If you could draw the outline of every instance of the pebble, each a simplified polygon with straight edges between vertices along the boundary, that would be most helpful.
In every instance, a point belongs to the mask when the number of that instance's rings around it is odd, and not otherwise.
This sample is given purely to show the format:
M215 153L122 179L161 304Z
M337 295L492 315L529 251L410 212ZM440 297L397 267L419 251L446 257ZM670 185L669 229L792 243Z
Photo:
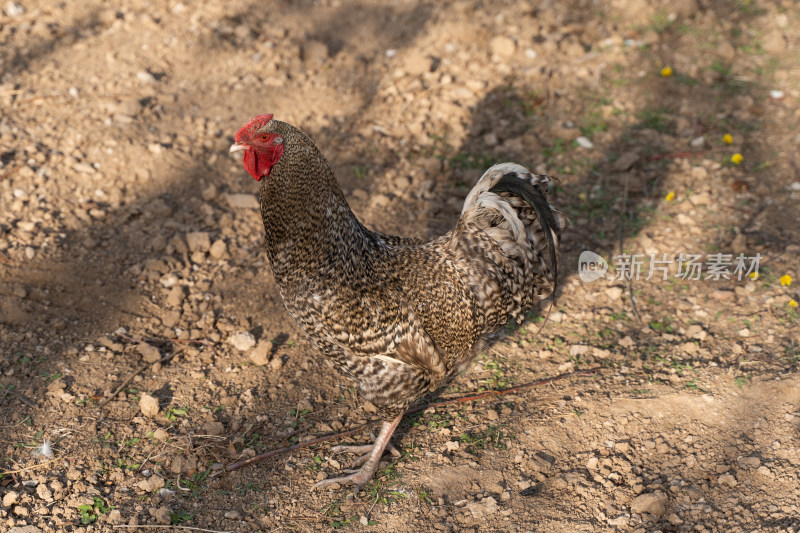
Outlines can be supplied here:
M492 497L487 497L478 502L471 502L466 505L466 509L469 510L474 519L481 519L496 512L498 509L497 501Z
M208 232L188 232L185 237L188 247L191 252L205 252L209 250L211 246L211 240Z
M251 349L256 345L256 341L254 336L248 332L241 332L230 336L228 341L232 346L238 350L242 351L246 351Z
M260 340L248 353L249 358L256 366L263 366L269 364L269 354L272 348L272 343L268 340Z
M19 493L13 491L9 491L3 496L2 503L4 507L9 507L16 503L19 497Z
M210 256L215 259L219 259L225 256L227 252L227 245L223 240L219 239L215 241L211 245L208 251Z
M761 461L759 457L753 456L745 457L739 459L739 463L744 466L755 468L759 467L761 465Z
M617 300L621 299L623 291L622 287L610 287L605 290L605 292L609 299L613 300Z
M233 510L232 511L228 511L224 513L224 517L227 519L239 519L241 516L240 512Z
M159 412L159 407L158 400L149 394L143 393L139 401L139 407L142 414L146 416L151 418L157 416Z
M668 498L666 494L658 492L656 493L648 493L642 494L633 499L631 503L631 513L641 514L646 513L659 517L663 515L666 509L666 505L668 502Z
M516 47L516 43L510 38L502 35L494 37L490 41L490 49L493 54L497 54L499 56L508 57L514 54Z
M629 336L625 336L620 340L618 344L623 347L628 348L633 347L635 344L634 340Z
M705 142L705 138L704 136L700 136L692 139L689 144L693 148L701 148L704 146Z
M136 350L142 357L145 362L150 363L155 363L161 359L161 355L159 350L155 347L147 343L141 343L136 346Z
M7 16L12 18L17 17L25 13L24 7L10 0L5 7L5 11Z
M581 147L585 149L590 149L594 148L594 145L591 140L584 136L580 136L576 138L576 140L577 144Z
M729 474L724 474L718 477L718 483L721 485L726 485L730 487L735 487L737 484L737 480L733 475Z

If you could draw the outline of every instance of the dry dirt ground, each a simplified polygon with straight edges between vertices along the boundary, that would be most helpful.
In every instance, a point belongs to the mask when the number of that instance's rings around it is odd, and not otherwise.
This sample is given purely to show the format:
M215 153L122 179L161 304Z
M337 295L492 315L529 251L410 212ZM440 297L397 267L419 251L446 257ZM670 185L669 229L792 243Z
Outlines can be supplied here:
M800 337L798 325L800 228L800 11L796 3L754 0L441 2L144 0L67 2L16 0L0 5L0 458L0 530L17 532L169 530L169 525L235 532L345 529L383 531L800 531ZM402 457L388 457L376 477L354 500L346 489L311 492L313 482L348 467L348 457L331 457L329 443L268 459L228 474L223 466L267 450L356 427L371 418L351 384L337 377L285 313L261 248L263 231L253 195L258 187L227 150L239 125L263 111L302 127L329 156L353 209L367 224L383 231L426 237L452 226L468 189L490 163L511 159L562 178L552 197L571 219L563 243L562 291L543 331L541 313L497 336L491 348L439 395L444 399L568 374L554 383L484 400L428 409L405 419L394 439ZM607 277L589 284L578 277L578 255L589 249L610 261ZM702 279L676 278L681 253L701 255ZM735 256L760 257L758 279L735 273ZM619 254L643 257L642 276L627 281ZM654 261L667 261L669 276L644 279ZM706 277L712 262L732 279ZM366 443L368 430L343 440Z

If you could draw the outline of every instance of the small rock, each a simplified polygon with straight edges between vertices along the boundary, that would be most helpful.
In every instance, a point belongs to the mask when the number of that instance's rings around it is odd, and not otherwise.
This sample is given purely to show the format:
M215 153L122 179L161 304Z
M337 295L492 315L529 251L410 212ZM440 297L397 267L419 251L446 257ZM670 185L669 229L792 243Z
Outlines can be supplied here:
M692 148L701 148L705 145L705 140L704 136L700 136L692 139L689 144Z
M744 457L739 459L739 463L743 465L748 467L755 468L759 467L761 464L760 458L755 456L750 456L748 457Z
M10 491L3 496L2 503L4 507L10 507L18 501L19 495L16 491Z
M569 353L571 357L577 357L575 356L585 355L589 353L591 347L586 345L571 345L569 349Z
M726 485L730 487L733 487L737 485L737 480L733 475L729 474L725 474L718 477L718 483L721 485Z
M210 256L215 259L219 259L225 256L227 249L226 243L222 240L218 239L211 245L208 251Z
M17 17L25 13L24 7L12 1L10 1L6 4L5 11L7 16L11 18Z
M158 400L152 396L146 393L141 396L139 403L139 407L141 412L146 416L151 418L156 416L159 412L159 407Z
M185 295L183 289L180 285L176 285L171 288L168 294L166 299L166 303L171 307L179 307L182 303L184 299Z
M242 351L246 351L252 348L256 345L256 341L254 336L248 332L240 332L229 337L228 341L232 346L238 350Z
M371 414L375 414L377 413L377 409L375 405L368 401L363 404L363 410L367 413Z
M13 508L13 513L18 516L25 517L29 516L29 512L28 508L23 506L18 505Z
M369 525L369 521L367 517L362 515L361 517L360 515L359 523L363 526L367 526Z
M592 470L596 469L598 464L598 460L596 457L592 457L587 461L586 465L587 469Z
M44 484L39 484L36 489L36 493L39 498L47 502L49 502L53 500L52 494L48 487Z
M144 71L140 71L136 73L136 77L140 82L148 84L153 83L156 81L155 77L151 73Z
M641 514L646 513L659 517L663 515L666 509L666 505L668 502L668 498L666 494L662 493L647 493L637 496L631 503L631 513Z
M175 286L178 282L178 278L174 274L170 273L164 275L159 278L159 282L163 287L168 288Z
M108 513L107 517L107 521L111 523L112 524L117 524L121 522L122 521L122 517L121 512L117 509L113 509Z
M186 240L188 247L191 252L204 252L208 251L211 245L209 234L206 232L191 232L186 234Z
M278 371L282 368L283 364L283 360L282 357L274 357L271 362L270 360L269 366L272 371Z
M769 469L768 467L762 465L755 471L760 475L768 477L772 477L772 473Z
M609 299L613 300L617 300L621 299L623 291L622 287L608 287L605 292Z
M136 350L142 357L145 362L150 363L154 363L160 360L161 356L159 350L155 347L149 344L145 343L141 343L136 346Z
M499 56L508 57L514 54L516 47L516 43L511 38L504 36L496 36L490 40L490 49L493 54L497 54Z
M157 428L153 433L153 438L159 441L165 441L169 436L169 435L165 429L161 428Z
M751 334L750 330L748 328L744 328L740 330L739 329L738 334L739 336L745 338L749 337Z
M269 354L272 348L272 343L267 340L261 340L252 348L248 354L248 356L253 363L258 366L268 365L269 361Z
M488 515L495 513L498 509L497 502L493 497L486 497L481 500L481 502L471 502L466 505L466 509L470 511L475 519L480 519Z
M224 513L224 517L227 519L238 519L242 516L241 515L238 511L232 510L233 511L228 511Z
M626 336L620 340L619 343L620 346L627 348L633 347L636 344L630 336Z
M225 198L231 208L236 209L259 209L260 205L258 199L252 194L245 194L225 194Z
M458 450L460 446L459 442L455 441L446 441L445 444L446 450L450 452Z
M707 336L707 332L699 325L695 324L688 327L686 331L686 336L695 339L703 341Z
M586 149L590 149L594 148L594 145L591 140L584 136L580 136L576 138L576 140L577 144L581 147Z
M152 514L158 523L163 524L167 524L171 523L171 511L167 506L163 506L159 508L152 511Z

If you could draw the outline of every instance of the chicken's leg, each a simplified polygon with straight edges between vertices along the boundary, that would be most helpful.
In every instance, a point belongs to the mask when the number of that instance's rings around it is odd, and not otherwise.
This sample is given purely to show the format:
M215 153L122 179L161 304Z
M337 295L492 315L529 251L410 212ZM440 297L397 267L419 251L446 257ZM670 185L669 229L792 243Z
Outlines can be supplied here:
M402 414L390 422L383 422L380 433L375 440L371 450L365 457L364 463L362 467L354 473L347 476L323 480L315 484L313 488L322 488L336 483L341 484L348 484L355 485L355 493L371 479L377 469L381 457L389 442L389 440L402 418Z

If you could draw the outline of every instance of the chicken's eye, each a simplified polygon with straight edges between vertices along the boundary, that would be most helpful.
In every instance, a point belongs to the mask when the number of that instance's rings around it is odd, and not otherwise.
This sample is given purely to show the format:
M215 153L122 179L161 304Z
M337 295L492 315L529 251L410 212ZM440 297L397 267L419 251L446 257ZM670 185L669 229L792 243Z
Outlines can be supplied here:
M281 137L276 137L273 142L273 144L278 145L282 144L283 142L283 138Z
M268 135L265 134L261 136L262 141L266 141L268 139Z

